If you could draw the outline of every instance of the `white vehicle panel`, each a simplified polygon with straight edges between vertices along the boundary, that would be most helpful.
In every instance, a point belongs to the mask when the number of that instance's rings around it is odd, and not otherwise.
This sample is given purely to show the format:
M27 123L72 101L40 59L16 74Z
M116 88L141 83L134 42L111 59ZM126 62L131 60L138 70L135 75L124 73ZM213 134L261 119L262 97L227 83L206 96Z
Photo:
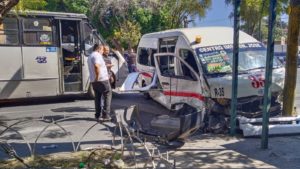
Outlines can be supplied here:
M23 59L24 75L24 79L42 79L55 78L59 78L58 63L58 57L57 48L54 53L52 50L51 52L47 51L48 50L47 48L49 47L23 47Z
M59 95L58 79L46 79L48 80L43 80L23 81L12 81L0 82L0 99L6 99L21 98L25 98L49 96L54 96Z
M153 48L157 48L158 44L158 39L156 38L143 38L145 39L141 39L141 41L139 43L139 47L146 47Z
M0 63L4 63L6 64L1 64L0 69L0 80L20 80L22 77L22 59L21 48L19 47L14 47L2 46L4 47L0 47L1 54L0 59Z
M121 86L119 91L123 92L134 91L149 91L152 87L156 86L157 76L155 75L151 84L147 86L143 87L140 87L136 84L138 84L138 80L139 76L143 73L139 72L132 72L134 73L130 73L127 77L122 86Z
M253 96L263 96L264 88L265 72L263 71L257 71L247 74L243 74L238 76L238 98L242 97ZM225 77L210 78L209 77L208 82L210 85L211 93L211 97L216 98L226 98L231 99L232 81L232 77L230 76L223 76ZM281 91L283 87L284 77L285 72L283 68L281 68L273 70L273 75L271 89L272 92L279 92Z
M202 109L204 98L202 94L202 88L200 83L201 81L199 76L193 69L190 65L181 58L177 56L172 53L159 53L154 55L155 57L155 64L160 85L162 88L162 93L165 97L163 99L162 95L158 94L154 99L157 100L166 107L170 109L173 104L178 103L186 103L191 105L197 108ZM166 77L168 76L163 75L160 69L160 64L158 60L159 57L168 57L171 56L178 60L188 68L191 72L198 79L194 80L190 79L192 80L185 79L176 75L174 76Z

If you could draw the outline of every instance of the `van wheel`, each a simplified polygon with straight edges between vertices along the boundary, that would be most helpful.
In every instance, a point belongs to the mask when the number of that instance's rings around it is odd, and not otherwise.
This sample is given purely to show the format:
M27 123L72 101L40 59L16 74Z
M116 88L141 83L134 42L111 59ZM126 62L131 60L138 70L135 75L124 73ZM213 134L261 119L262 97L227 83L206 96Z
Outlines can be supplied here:
M88 98L93 99L95 98L95 93L91 84L88 89L88 93L87 94Z

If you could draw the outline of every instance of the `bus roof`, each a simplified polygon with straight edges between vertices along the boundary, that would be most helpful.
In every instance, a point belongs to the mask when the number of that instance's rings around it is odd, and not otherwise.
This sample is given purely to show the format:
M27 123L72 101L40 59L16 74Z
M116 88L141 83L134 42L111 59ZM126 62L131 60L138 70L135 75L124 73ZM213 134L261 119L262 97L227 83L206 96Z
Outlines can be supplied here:
M17 11L13 11L8 14L16 14L17 12L17 15L24 16L36 16L53 17L63 17L74 18L85 19L88 17L84 14L72 13L56 12L40 11L21 11L15 12Z
M196 48L206 46L210 46L226 44L233 44L233 28L229 27L198 27L196 28L188 28L176 29L168 30L160 32L151 33L143 35L143 38L159 38L170 37L174 36L174 37L182 35L186 37L186 38L189 42L191 44L192 48ZM240 31L239 34L240 39L240 43L245 43L258 42L256 39L249 35L244 32ZM201 38L201 43L197 44L198 43L195 43L196 36L200 36Z

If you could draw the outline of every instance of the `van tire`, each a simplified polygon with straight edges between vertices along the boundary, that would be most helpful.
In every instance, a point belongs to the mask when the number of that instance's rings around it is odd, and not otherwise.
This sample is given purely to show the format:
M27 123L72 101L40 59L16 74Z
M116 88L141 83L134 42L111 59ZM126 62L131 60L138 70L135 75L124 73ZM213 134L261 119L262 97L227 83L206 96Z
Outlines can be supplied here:
M95 98L95 93L91 84L90 85L88 89L88 93L87 94L88 98L93 99Z

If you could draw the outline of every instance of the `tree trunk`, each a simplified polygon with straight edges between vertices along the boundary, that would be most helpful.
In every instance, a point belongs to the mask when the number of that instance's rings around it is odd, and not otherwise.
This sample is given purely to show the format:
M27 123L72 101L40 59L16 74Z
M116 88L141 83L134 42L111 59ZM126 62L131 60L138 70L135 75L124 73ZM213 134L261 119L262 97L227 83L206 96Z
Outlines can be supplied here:
M5 0L1 2L0 5L0 25L2 22L3 18L6 14L6 13L10 11L11 7L12 9L17 3L18 5L19 0Z
M298 41L300 22L300 1L298 0L291 0L290 3L290 10L289 17L288 30L287 51L286 67L285 82L283 97L283 115L286 116L292 116L294 111L294 103L295 93L297 74L297 59L298 45Z

